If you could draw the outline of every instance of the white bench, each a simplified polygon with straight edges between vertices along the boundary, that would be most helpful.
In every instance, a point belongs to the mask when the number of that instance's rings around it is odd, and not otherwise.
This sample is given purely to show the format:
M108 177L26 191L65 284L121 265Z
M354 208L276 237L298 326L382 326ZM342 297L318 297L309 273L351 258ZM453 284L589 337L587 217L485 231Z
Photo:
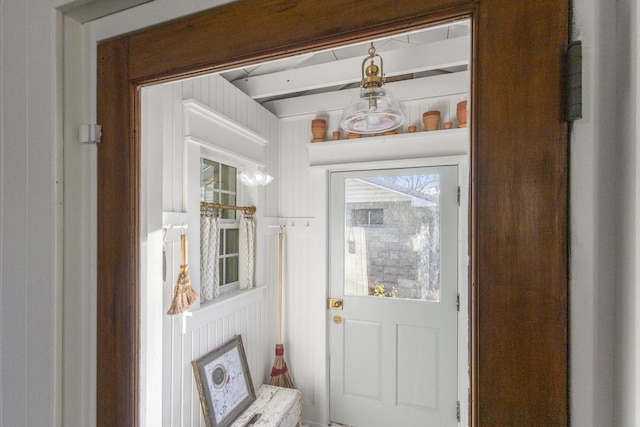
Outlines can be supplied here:
M256 399L234 422L230 427L301 427L301 394L300 390L284 388L263 384L258 390Z

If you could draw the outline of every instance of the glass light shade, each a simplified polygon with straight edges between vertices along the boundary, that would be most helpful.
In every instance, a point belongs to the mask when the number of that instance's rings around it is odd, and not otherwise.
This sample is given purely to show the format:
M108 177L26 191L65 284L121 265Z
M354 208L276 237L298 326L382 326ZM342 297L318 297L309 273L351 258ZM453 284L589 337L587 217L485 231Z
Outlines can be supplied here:
M391 95L391 93L382 87L361 88L359 95L352 100L348 107L344 110L341 121L341 126L345 131L353 133L364 134L383 132L393 130L401 126L405 120L405 116L400 102Z
M270 183L273 179L273 177L265 172L259 171L253 172L241 172L237 174L238 178L243 185L254 187L259 186L264 186Z

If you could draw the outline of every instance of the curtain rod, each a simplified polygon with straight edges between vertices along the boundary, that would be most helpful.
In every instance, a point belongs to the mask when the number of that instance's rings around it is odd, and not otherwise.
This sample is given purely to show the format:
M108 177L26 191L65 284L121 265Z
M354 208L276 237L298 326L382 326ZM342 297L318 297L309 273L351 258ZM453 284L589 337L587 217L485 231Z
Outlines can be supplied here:
M238 210L242 211L246 215L251 215L255 214L256 210L256 206L240 206L224 205L216 203L201 202L200 204L201 208L210 209L227 209Z

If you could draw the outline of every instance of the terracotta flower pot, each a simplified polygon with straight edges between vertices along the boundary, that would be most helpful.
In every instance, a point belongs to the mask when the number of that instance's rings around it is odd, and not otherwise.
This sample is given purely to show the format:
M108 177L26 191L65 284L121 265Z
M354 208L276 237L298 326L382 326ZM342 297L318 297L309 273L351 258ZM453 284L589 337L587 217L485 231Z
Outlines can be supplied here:
M440 112L436 110L432 111L428 111L423 114L423 123L426 131L430 131L437 130L440 119Z
M340 136L340 131L334 131L333 134L333 139L335 140L339 140L341 135Z
M326 129L325 127L312 127L312 134L314 139L324 139L324 137Z
M466 127L467 121L467 100L460 102L457 105L457 110L456 114L458 122L458 127Z
M411 133L412 133L416 132L417 128L417 127L412 125L408 127L408 132Z
M312 122L312 128L311 128L314 141L314 142L318 142L315 140L324 140L324 136L326 131L326 120L324 119L313 119Z

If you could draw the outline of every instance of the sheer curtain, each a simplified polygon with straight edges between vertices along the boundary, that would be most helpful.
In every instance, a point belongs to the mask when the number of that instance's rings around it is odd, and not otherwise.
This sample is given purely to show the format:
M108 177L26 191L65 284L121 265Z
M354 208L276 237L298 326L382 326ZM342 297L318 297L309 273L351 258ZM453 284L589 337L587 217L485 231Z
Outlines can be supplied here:
M201 300L203 303L219 296L219 265L218 261L219 255L219 245L220 235L219 218L215 215L203 214L201 217L201 246L201 292Z
M241 260L239 276L239 289L250 289L254 287L255 251L255 230L256 226L254 216L247 215L243 215L240 221L240 260Z

